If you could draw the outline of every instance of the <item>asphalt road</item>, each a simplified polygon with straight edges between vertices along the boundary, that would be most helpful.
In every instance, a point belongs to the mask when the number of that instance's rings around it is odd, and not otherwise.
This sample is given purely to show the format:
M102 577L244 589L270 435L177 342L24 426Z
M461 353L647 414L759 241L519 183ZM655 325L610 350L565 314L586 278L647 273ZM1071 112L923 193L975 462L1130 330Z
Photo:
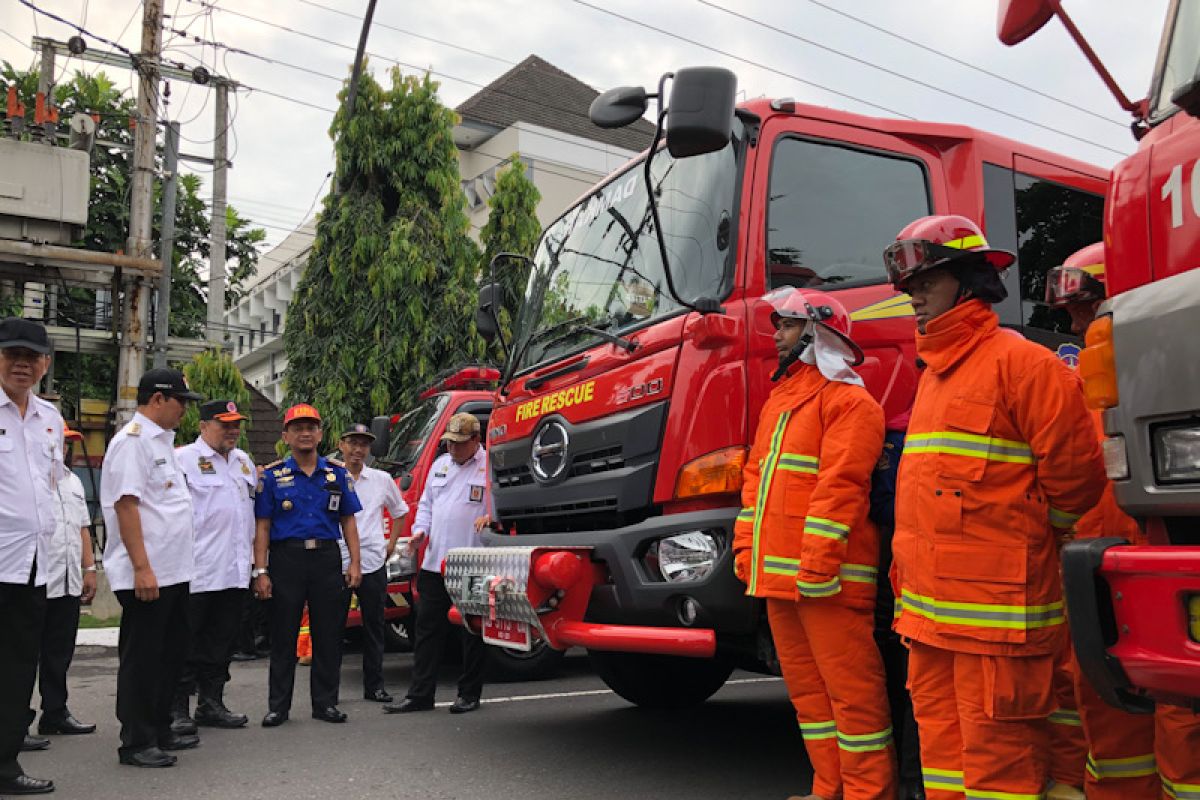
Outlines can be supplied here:
M362 700L359 656L348 653L343 666L341 709L351 717L343 726L311 720L307 692L307 668L298 667L296 700L291 720L278 729L264 729L258 724L266 709L266 660L234 664L226 704L252 717L248 728L230 731L201 728L202 746L180 753L176 767L152 771L117 764L118 728L114 714L116 650L80 646L70 674L71 709L79 719L99 723L98 733L80 737L55 737L49 751L21 754L25 772L57 781L56 797L125 800L161 798L264 800L316 798L402 798L448 800L518 797L522 800L676 798L778 798L807 792L811 772L782 681L740 672L705 705L687 711L651 712L635 708L607 690L591 671L585 654L569 654L559 678L537 682L488 685L482 710L462 716L449 715L445 708L454 697L454 667L443 670L437 710L407 715L384 715L377 704ZM390 692L401 695L411 674L411 654L388 654L384 667Z

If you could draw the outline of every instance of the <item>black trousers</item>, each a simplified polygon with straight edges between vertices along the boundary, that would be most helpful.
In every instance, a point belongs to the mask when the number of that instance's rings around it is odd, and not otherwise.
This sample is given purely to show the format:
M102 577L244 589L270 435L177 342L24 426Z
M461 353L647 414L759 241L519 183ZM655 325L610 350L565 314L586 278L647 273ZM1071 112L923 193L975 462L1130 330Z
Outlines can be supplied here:
M240 623L234 650L244 653L253 654L261 647L269 643L269 616L270 600L261 601L253 597L253 580L252 578L244 597L244 602L241 612Z
M334 541L334 546L311 550L273 543L270 549L269 566L272 585L271 618L271 646L268 707L270 711L286 713L291 709L297 659L296 646L303 609L308 604L313 655L310 677L310 697L314 710L337 705L342 654L341 645L349 599L341 567L340 552Z
M61 716L66 712L68 699L67 674L74 655L80 612L81 601L78 596L66 596L47 599L44 625L42 632L39 658L38 681L43 717L53 719Z
M415 628L413 679L406 696L419 700L433 699L436 691L438 669L447 638L455 631L447 616L452 604L441 574L421 569L418 574L417 581L418 600ZM464 631L462 636L463 670L458 683L458 695L467 698L479 698L483 687L483 674L486 657L486 646L480 638Z
M117 686L116 711L120 723L121 753L132 753L154 745L169 735L171 702L178 683L190 642L189 615L189 584L183 583L159 588L159 598L149 602L138 600L132 589L114 592L123 609L118 643L119 663Z
M45 587L32 586L32 575L30 584L0 583L0 778L11 779L24 774L17 760L21 744L34 715L30 706L37 669L41 631L45 610Z
M363 575L360 586L355 592L358 599L362 622L362 668L364 694L384 689L383 662L385 643L384 627L386 623L385 616L387 580L385 566L380 569Z
M183 706L190 694L197 693L200 699L222 699L224 685L230 680L229 667L247 590L243 589L227 589L189 594L188 612L191 635L191 643L177 691L176 702Z

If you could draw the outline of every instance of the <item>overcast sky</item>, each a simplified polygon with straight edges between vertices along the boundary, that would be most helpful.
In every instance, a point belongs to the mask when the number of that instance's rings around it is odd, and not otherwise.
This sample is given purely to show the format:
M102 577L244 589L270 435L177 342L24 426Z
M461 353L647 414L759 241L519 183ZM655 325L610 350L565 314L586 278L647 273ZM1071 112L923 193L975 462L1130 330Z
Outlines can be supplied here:
M600 89L625 84L654 85L662 72L690 65L722 65L736 71L744 97L783 96L867 114L890 115L867 102L920 119L969 124L1108 167L1135 148L1126 118L1057 21L1017 48L1003 47L995 37L996 0L786 0L462 0L379 0L368 47L377 77L398 60L406 71L432 69L445 103L455 106L531 53ZM332 165L332 146L327 131L333 113L268 95L267 91L332 110L338 82L167 33L165 58L208 67L253 89L236 93L229 200L278 241L312 209ZM347 75L367 0L165 0L168 28L183 29L206 40L335 76ZM1168 0L1068 2L1075 20L1128 94L1135 99L1146 95ZM133 0L31 0L36 5L136 51L140 44L141 3ZM75 31L12 0L0 0L0 57L24 68L36 60L28 45L35 34L65 40ZM184 152L211 156L214 126L211 90L173 83L169 116L183 122ZM993 111L821 49L820 44L1001 111ZM904 42L833 11L838 9L912 41ZM1085 109L1080 111L1013 85L1006 78ZM96 69L95 65L59 59L59 70ZM104 67L122 85L133 86L131 74ZM996 75L999 79L936 55L942 53ZM596 9L604 8L635 21L621 19ZM304 37L302 32L346 47Z

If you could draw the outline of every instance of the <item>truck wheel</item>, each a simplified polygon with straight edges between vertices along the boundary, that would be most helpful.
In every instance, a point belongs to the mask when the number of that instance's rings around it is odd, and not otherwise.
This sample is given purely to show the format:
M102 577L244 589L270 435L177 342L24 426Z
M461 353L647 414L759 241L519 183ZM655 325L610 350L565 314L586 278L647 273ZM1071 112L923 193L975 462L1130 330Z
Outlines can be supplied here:
M677 709L697 705L705 701L724 685L734 667L732 662L721 658L701 659L651 654L637 654L588 650L589 657L596 672L610 689L629 702L644 708L663 709Z
M529 652L494 646L488 646L488 655L490 676L498 681L507 682L532 681L546 679L556 674L560 668L564 653L554 649L541 640L536 640Z
M398 619L385 620L384 631L384 638L385 652L411 652L413 648L412 622L415 618L415 610L410 604L410 612L408 616ZM385 608L389 609L395 607L394 601L389 595L385 602Z

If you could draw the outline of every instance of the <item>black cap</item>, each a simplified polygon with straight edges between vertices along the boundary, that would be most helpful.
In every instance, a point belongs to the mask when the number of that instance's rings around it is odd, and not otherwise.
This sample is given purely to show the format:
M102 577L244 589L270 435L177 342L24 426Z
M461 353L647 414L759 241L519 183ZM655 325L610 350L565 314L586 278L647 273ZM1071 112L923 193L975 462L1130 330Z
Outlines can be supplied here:
M183 373L173 369L162 368L150 370L143 374L138 386L139 393L148 392L158 392L186 401L196 401L203 400L203 395L191 391L188 387Z
M245 420L248 418L240 413L235 402L231 400L211 400L200 404L199 409L199 421L209 421L232 422Z
M354 423L349 426L341 436L342 439L352 436L362 436L367 437L372 440L376 439L375 434L371 432L370 428L366 425L361 423Z
M15 317L8 317L0 321L0 349L23 347L41 354L50 354L52 350L48 334L44 326L37 322Z

